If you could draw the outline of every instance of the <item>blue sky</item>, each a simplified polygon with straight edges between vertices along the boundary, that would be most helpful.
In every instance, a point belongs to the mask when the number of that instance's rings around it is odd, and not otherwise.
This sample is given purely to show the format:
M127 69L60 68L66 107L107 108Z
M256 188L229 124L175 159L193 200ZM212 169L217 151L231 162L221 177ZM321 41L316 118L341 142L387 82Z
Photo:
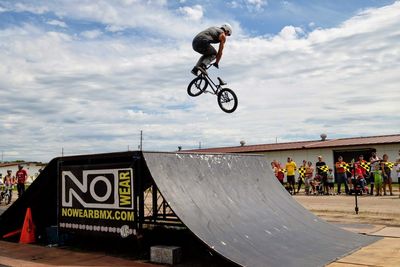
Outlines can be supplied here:
M237 0L228 1L152 0L91 1L87 0L43 1L0 1L0 136L0 148L6 160L18 159L47 161L60 154L62 147L67 155L137 149L140 131L144 131L144 150L175 151L179 145L186 149L198 147L199 142L204 147L239 145L240 139L250 144L304 140L318 139L321 132L327 132L328 138L393 134L399 133L400 69L400 1L370 0L307 1ZM215 97L206 94L193 99L186 94L186 87L192 78L190 70L199 57L191 48L192 37L207 26L230 22L234 28L234 34L228 39L219 70L211 70L211 75L223 77L239 97L239 108L234 114L226 114L219 110Z

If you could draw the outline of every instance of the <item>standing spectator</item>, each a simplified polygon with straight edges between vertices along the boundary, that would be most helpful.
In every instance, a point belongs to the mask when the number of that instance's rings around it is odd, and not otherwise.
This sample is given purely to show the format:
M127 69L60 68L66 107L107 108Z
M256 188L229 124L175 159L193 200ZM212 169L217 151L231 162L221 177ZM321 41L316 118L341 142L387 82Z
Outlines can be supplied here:
M368 163L364 159L363 155L359 155L358 161L356 162L355 163L354 168L355 166L356 173L359 177L360 175L364 178L367 178L367 169L362 166L362 165Z
M305 172L307 165L307 161L305 160L303 160L303 164L302 165L299 169L298 186L297 192L298 194L303 183L305 184Z
M336 170L337 184L337 193L340 194L341 194L341 184L344 183L345 189L345 193L347 194L349 193L349 189L347 183L347 177L346 172L347 172L344 166L345 166L346 162L343 161L343 157L339 155L338 160L335 165Z
M12 188L15 183L15 178L12 174L12 172L11 170L7 170L7 174L4 178L4 185L6 188L7 191L8 189L10 193L10 197L7 204L11 204L10 203L12 199Z
M362 192L366 192L366 184L367 170L363 167L362 166L366 164L366 160L365 162L363 155L359 155L358 161L354 162L354 167L352 171L352 174L354 178L354 182L358 183L361 187ZM355 187L358 185L354 185Z
M26 170L24 170L22 165L19 165L18 168L19 169L16 173L17 187L18 192L18 196L21 197L23 193L24 195L25 189L25 183L27 179L28 176Z
M396 168L395 168L397 175L399 190L399 199L400 197L400 158L398 158L396 162ZM400 152L399 153L400 155Z
M376 188L376 196L380 196L382 195L381 193L382 185L383 181L382 176L383 171L382 170L381 165L377 164L379 165L374 165L372 170L373 170L374 179L374 183Z
M281 168L280 163L275 160L272 163L271 161L271 165L275 175L279 182L283 185L284 181L284 174Z
M293 158L288 157L287 160L286 166L285 166L287 173L287 181L289 185L289 189L294 193L292 194L296 194L295 189L295 172L297 168L296 163L291 159Z
M7 174L4 178L4 184L7 184L11 185L15 184L15 178L12 174L12 170L7 170Z
M381 166L383 173L382 172L383 180L383 189L384 195L388 195L386 193L386 185L388 185L390 194L390 196L393 196L392 187L391 169L387 164L389 159L387 154L384 154L382 159Z
M328 190L327 175L327 170L325 170L321 167L326 166L326 163L322 160L322 156L318 156L318 161L316 164L316 170L318 175L320 176L322 184L324 189L324 193L327 194L328 194Z
M329 170L327 174L328 191L329 196L330 195L334 195L334 176L332 172L333 171L330 167Z
M371 185L370 195L373 195L374 187L374 180L375 182L374 173L374 169L375 171L377 164L378 166L381 159L377 156L376 152L372 152L370 159L370 187Z
M305 187L306 185L306 194L308 195L310 190L310 186L312 187L312 191L315 192L315 188L313 179L314 169L312 166L312 162L309 161L307 164L305 176L306 176Z

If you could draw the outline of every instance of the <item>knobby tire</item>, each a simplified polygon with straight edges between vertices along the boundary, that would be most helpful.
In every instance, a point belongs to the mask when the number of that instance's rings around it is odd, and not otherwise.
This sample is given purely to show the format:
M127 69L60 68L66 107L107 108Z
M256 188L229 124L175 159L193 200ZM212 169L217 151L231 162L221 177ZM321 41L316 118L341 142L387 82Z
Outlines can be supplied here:
M202 76L198 76L190 82L187 89L187 93L191 96L194 97L198 96L204 92L208 86L209 83L208 82L206 78Z
M236 95L232 90L228 88L225 88L218 92L217 98L218 104L223 111L227 113L231 113L235 111L237 107L238 103L238 100Z

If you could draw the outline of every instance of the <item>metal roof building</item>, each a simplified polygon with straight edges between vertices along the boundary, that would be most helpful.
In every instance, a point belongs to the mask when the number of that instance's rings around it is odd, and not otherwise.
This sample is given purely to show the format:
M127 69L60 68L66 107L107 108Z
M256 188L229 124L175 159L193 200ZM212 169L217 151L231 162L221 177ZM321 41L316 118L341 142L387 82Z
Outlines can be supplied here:
M367 161L372 152L377 152L378 156L382 157L383 153L389 155L389 161L393 162L399 159L400 155L400 134L395 135L389 135L347 138L327 139L322 134L320 140L304 141L280 143L263 144L255 145L246 145L227 147L221 147L191 150L189 152L215 153L259 153L267 155L270 160L277 160L284 164L288 157L292 157L299 166L303 159L315 163L320 154L328 166L333 166L338 156L343 156L345 161L350 162L353 158L357 160L358 156L362 154ZM393 177L395 177L393 172Z

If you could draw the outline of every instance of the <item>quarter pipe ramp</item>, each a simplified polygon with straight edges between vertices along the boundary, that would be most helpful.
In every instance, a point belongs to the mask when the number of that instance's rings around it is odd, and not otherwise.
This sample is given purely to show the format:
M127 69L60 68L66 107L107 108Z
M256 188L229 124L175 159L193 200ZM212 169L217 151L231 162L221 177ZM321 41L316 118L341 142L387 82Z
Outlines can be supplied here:
M187 154L154 153L144 153L144 159L151 174L161 193L180 220L200 239L213 250L229 260L242 266L322 266L359 248L375 241L375 238L351 233L329 224L315 216L300 205L287 193L274 177L266 158L261 156Z

